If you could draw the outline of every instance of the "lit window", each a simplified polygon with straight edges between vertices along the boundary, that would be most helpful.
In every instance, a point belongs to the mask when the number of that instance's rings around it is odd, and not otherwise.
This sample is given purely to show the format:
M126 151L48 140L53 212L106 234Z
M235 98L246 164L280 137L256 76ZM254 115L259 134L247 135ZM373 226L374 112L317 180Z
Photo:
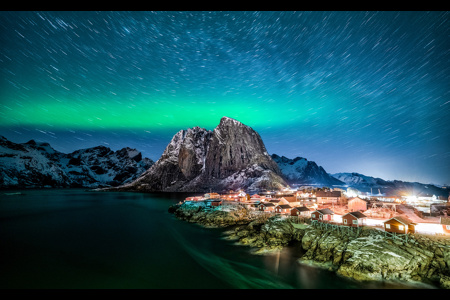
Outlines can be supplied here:
M390 229L390 224L385 224L386 229Z
M353 224L358 224L358 221L357 220L353 220Z
M347 224L347 219L344 219L344 224Z
M450 230L450 225L446 225L446 229L449 230Z
M404 231L404 226L402 225L400 225L398 226L400 231Z

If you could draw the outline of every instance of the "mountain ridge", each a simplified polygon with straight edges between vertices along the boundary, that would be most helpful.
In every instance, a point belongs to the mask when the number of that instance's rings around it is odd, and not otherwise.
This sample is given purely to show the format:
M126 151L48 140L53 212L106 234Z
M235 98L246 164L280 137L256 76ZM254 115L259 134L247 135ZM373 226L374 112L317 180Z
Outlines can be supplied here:
M380 178L369 176L354 172L345 172L341 173L329 174L342 182L348 186L359 190L362 192L371 192L380 190L380 193L389 196L409 196L413 195L418 196L432 196L432 195L444 197L448 197L450 195L448 190L433 184L426 184L418 182L410 182L398 180L385 180Z
M154 162L148 158L142 158L142 154L135 149L127 147L114 151L104 146L99 146L77 150L67 154L54 150L48 142L37 142L33 139L25 143L16 143L9 141L5 136L0 136L0 188L61 187L89 187L116 186L134 179L150 167Z
M301 157L295 157L294 159L290 159L284 156L280 156L276 154L272 154L271 156L273 160L277 163L280 168L282 173L286 179L290 184L319 184L327 186L332 185L343 185L343 182L331 176L325 171L323 167L319 166L313 161L309 161L305 158Z

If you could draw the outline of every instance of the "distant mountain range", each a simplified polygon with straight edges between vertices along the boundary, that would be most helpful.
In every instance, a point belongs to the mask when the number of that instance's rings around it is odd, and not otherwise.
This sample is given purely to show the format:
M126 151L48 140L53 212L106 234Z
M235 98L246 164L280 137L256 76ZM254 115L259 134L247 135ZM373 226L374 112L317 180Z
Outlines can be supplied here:
M330 175L342 182L348 187L352 187L360 191L375 194L381 193L390 196L408 196L412 195L421 196L430 196L434 195L437 197L441 196L445 198L449 196L449 190L432 184L426 184L415 182L408 182L396 180L389 181L357 173L337 173Z
M284 177L288 183L293 184L302 184L306 185L311 184L327 186L338 185L344 185L345 183L332 176L325 171L323 167L319 166L313 161L309 161L305 158L299 157L292 159L287 158L284 156L281 157L276 154L272 154L271 156L273 160L277 163Z
M22 144L16 144L0 136L0 188L44 187L95 187L108 186L120 190L146 191L189 192L225 191L243 189L250 191L267 190L279 190L288 186L303 185L351 187L363 192L380 193L388 195L432 195L448 197L448 190L434 185L399 181L389 181L356 173L342 173L330 174L314 162L301 157L289 158L275 154L269 155L259 134L250 127L232 118L223 117L217 127L212 131L197 127L179 131L175 134L159 159L155 162L147 158L143 158L139 151L127 147L115 152L109 148L102 146L79 150L66 154L56 151L47 143L38 143L32 140Z
M59 187L89 187L116 186L134 180L154 163L151 159L143 158L139 151L127 147L114 152L110 148L102 146L79 150L66 154L56 151L47 143L41 143L31 140L26 143L14 143L0 135L0 188Z

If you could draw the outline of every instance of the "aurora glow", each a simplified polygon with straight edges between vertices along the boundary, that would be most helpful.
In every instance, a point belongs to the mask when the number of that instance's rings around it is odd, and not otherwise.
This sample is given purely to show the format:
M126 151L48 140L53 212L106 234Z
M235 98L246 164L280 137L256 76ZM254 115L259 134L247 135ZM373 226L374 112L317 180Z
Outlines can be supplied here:
M222 116L232 117L257 130L263 139L269 152L290 157L301 156L316 162L330 172L356 172L375 177L442 184L450 184L449 59L449 12L268 12L121 12L4 12L0 13L0 134L15 142L25 142L31 139L49 142L55 149L64 152L104 144L115 150L127 146L136 148L156 161L171 138L178 130L198 126L213 130Z

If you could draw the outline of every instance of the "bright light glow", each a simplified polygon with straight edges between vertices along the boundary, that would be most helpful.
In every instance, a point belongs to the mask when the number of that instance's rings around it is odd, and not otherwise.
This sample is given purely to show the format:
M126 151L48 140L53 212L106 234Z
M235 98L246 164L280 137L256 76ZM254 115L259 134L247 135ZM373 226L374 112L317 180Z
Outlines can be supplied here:
M381 220L366 218L364 222L365 225L372 226L382 226L384 221L387 221L385 220Z
M333 219L333 221L337 222L342 223L342 215L340 215L334 214Z
M415 230L418 233L433 234L437 233L442 234L444 233L443 228L441 224L431 223L420 223L416 225Z
M350 190L351 191L344 192L344 193L347 197L352 198L357 197L357 194L354 192Z

